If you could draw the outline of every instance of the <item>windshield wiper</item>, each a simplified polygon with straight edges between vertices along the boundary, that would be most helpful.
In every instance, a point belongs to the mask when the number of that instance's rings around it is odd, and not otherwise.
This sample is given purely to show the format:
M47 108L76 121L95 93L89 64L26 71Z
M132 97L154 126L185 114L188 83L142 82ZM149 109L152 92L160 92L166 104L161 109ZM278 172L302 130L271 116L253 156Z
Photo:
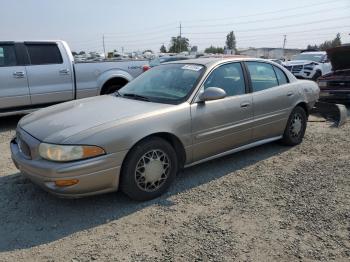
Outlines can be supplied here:
M149 98L144 96L135 94L133 93L125 93L121 94L122 97L126 97L131 98L137 100L148 101L148 102L150 101Z

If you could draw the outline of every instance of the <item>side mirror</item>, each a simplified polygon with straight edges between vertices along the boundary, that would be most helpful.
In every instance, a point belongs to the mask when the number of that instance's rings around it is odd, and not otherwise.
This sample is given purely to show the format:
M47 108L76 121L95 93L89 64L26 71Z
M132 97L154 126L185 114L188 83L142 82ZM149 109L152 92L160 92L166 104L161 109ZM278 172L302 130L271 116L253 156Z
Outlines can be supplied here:
M208 101L216 100L221 99L226 97L226 93L222 88L214 87L208 87L210 88L206 88L199 96L198 99L203 102Z

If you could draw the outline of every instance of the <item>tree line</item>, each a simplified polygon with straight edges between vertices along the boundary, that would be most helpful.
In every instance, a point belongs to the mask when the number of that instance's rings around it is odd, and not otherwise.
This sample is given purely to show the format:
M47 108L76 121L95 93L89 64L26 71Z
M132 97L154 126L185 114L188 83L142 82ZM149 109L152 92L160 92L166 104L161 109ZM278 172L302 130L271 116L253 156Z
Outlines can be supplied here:
M160 52L165 53L169 52L170 53L178 53L191 51L195 53L198 49L197 45L190 48L190 42L188 38L178 36L171 38L169 50L168 51L164 44L160 47ZM225 53L225 49L232 50L236 54L238 54L236 44L236 38L233 30L227 34L226 39L226 45L223 47L216 47L212 45L206 48L205 48L204 52L207 53L221 54ZM332 40L325 41L319 45L314 44L314 45L309 44L307 47L308 50L319 50L323 51L341 45L341 40L340 33L337 33L336 37Z
M313 44L315 45L307 45L307 49L310 50L319 50L324 51L331 48L339 46L342 44L341 41L340 33L337 33L336 37L332 40L325 41L325 42L319 45Z
M197 52L199 47L195 46L190 47L190 42L188 38L178 36L176 37L172 37L170 41L170 45L168 51L164 44L160 47L160 52L163 53L176 53L187 52L191 51L192 52ZM232 50L235 54L237 51L236 44L236 40L235 36L234 31L232 31L227 34L226 39L226 46L224 47L217 47L211 46L205 49L205 53L215 53L222 54L227 50Z

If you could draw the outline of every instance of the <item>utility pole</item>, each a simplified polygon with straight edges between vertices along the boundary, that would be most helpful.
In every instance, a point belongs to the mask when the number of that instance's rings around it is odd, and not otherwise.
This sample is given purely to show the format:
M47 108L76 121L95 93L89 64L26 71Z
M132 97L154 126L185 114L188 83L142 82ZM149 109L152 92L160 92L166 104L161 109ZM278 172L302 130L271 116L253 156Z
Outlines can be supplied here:
M284 49L286 48L287 39L287 35L283 35L283 58L284 58L286 54L285 53Z
M287 38L286 40L287 35L284 35L283 46L283 58L285 55L285 49Z
M179 31L180 29L180 35L179 33L180 37L179 48L179 54L181 52L181 48L182 36L182 25L180 21Z
M105 38L104 33L102 38L103 46L103 51L105 56L105 60L107 57L105 47Z

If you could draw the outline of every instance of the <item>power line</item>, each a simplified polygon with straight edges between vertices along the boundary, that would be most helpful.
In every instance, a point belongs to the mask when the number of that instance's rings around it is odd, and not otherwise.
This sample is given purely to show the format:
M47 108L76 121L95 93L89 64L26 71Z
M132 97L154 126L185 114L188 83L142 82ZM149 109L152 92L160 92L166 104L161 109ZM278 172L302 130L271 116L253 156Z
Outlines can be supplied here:
M300 14L287 15L268 19L260 19L256 20L256 19L250 21L238 22L234 22L222 24L199 25L190 26L186 26L183 28L194 28L213 27L230 26L235 25L233 26L247 24L252 24L269 21L281 20L285 20L286 18L290 18L306 16L310 16L310 12L312 16L313 15L319 15L319 13L327 12L327 13L334 10L338 10L339 8L343 8L342 10L350 8L350 6L343 6L341 7L324 9L316 11L308 12Z
M303 23L292 24L282 25L284 26L265 27L255 28L243 30L235 30L235 32L251 32L265 30L278 29L288 27L300 26L304 26L306 25L304 21ZM313 24L324 23L324 22L337 21L348 19L350 19L349 15L344 17L332 18L328 19L324 19L315 21L307 22L307 25ZM219 32L186 32L184 33L188 35L199 34L220 34L227 33L227 31L225 32L221 31Z
M315 7L315 4L317 4L317 6L323 5L331 3L333 4L336 2L340 2L345 1L347 0L331 0L333 1L328 1L300 6L293 8L286 8L272 11L264 12L249 14L250 15L236 16L235 18L254 17L269 14L271 14L283 12L287 12L293 10L302 9L310 7ZM215 19L211 19L191 20L183 20L183 22L190 22L194 21L198 22L209 21L219 21L228 20L232 19L232 15L231 17L221 18Z

